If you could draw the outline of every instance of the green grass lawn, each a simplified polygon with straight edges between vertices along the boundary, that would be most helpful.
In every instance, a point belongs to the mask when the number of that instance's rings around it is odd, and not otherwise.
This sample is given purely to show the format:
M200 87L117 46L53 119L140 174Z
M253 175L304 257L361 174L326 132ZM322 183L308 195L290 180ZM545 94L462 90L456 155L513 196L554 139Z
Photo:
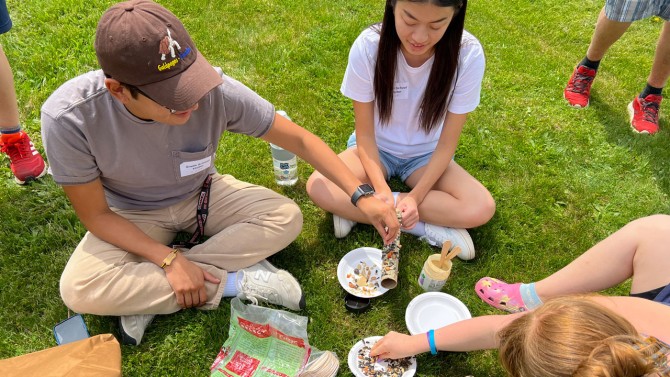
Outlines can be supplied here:
M511 0L471 0L465 27L482 41L488 60L480 106L468 119L455 159L490 190L497 202L497 213L488 224L470 231L478 251L475 261L455 261L451 277L444 291L461 299L474 315L499 313L479 300L472 289L477 279L488 275L515 281L537 280L563 266L589 247L633 219L651 214L668 212L670 184L669 112L662 112L660 133L652 137L632 134L625 106L644 87L662 21L652 18L635 23L602 62L589 109L579 110L567 107L561 93L574 66L585 54L602 0L570 2ZM351 102L339 93L350 45L363 28L382 19L382 0L309 1L305 0L162 0L185 24L202 53L216 65L286 111L292 119L323 138L336 152L342 150L353 125ZM277 186L273 180L269 146L261 140L227 134L222 141L216 164L220 171L276 190L297 201L304 213L305 227L297 240L270 261L296 275L307 296L307 308L299 314L309 316L309 341L317 348L336 352L341 361L340 376L350 376L345 359L353 344L363 337L385 334L389 330L406 332L404 311L411 299L422 292L416 281L425 258L437 250L404 234L399 287L374 300L372 310L360 315L347 313L343 304L344 293L336 279L337 262L347 251L362 246L381 247L381 240L372 227L358 225L346 239L334 239L331 216L312 204L303 188L312 168L301 161L299 184L288 189ZM24 188L14 184L6 157L0 160L0 359L55 346L51 327L68 316L58 291L59 274L85 231L61 190L49 176ZM98 67L92 45L98 18L112 1L92 0L10 0L8 5L15 25L12 31L0 37L13 68L23 125L41 151L39 112L42 102L64 81ZM122 347L124 376L207 376L209 366L227 337L230 306L226 299L217 311L188 310L155 319L139 347ZM418 356L418 376L502 376L495 351ZM117 332L113 318L84 315L91 334ZM627 286L609 292L627 293Z

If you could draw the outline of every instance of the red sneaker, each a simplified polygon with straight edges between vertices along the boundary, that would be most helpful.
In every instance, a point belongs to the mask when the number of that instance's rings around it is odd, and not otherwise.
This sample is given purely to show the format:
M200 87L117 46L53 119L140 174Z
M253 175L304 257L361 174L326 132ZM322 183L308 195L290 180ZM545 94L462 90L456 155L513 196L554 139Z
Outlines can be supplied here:
M596 75L596 70L587 67L583 65L578 65L573 72L564 91L564 98L568 101L569 105L578 108L584 108L588 106L589 102L591 86Z
M45 175L47 170L45 163L41 155L35 148L29 136L23 131L10 134L2 134L0 137L0 149L3 153L7 154L10 160L10 167L15 176L15 181L20 184L24 184L30 181L41 177Z
M631 126L635 132L643 134L655 134L659 129L658 123L660 106L662 99L661 95L648 94L645 98L636 97L628 106L628 110L630 115L630 122Z

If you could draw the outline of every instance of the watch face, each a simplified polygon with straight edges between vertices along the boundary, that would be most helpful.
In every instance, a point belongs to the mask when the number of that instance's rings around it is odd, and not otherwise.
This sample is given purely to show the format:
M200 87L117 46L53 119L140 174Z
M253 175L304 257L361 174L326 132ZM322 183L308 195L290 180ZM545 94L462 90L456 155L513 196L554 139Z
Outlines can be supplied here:
M362 191L363 195L367 195L374 194L374 191L373 187L368 184L364 184L358 187Z
M372 196L375 192L373 188L373 187L368 184L363 184L359 186L358 186L356 190L353 194L351 198L351 201L354 206L356 206L358 201L361 197Z

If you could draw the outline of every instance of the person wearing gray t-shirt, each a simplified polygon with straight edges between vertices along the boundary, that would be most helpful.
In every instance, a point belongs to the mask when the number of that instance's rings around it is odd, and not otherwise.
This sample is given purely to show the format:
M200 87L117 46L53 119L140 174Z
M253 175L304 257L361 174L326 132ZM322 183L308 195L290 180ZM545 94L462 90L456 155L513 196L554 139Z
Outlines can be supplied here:
M300 285L290 273L276 268L264 259L291 244L302 228L302 215L296 203L269 189L219 174L214 165L219 139L225 131L255 136L294 152L352 195L352 200L365 213L388 244L400 230L394 208L359 188L363 185L321 139L276 113L273 105L214 67L202 56L179 20L167 9L149 0L135 0L113 5L103 15L96 30L95 49L101 68L69 80L53 93L42 107L42 134L53 180L62 186L77 215L88 231L65 266L60 283L61 296L68 307L79 313L119 316L121 342L139 345L146 328L156 314L169 314L184 308L216 309L222 297L242 296L254 302L263 301L299 311L306 303ZM181 230L194 233L185 248L168 246ZM198 245L201 236L210 237Z

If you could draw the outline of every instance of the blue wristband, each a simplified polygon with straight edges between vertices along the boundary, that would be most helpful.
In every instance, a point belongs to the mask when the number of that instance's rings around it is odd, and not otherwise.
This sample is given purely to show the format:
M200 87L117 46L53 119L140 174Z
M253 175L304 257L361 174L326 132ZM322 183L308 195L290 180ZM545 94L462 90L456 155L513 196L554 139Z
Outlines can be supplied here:
M435 343L434 334L434 330L432 329L426 333L427 336L430 349L432 355L437 355L437 349Z

